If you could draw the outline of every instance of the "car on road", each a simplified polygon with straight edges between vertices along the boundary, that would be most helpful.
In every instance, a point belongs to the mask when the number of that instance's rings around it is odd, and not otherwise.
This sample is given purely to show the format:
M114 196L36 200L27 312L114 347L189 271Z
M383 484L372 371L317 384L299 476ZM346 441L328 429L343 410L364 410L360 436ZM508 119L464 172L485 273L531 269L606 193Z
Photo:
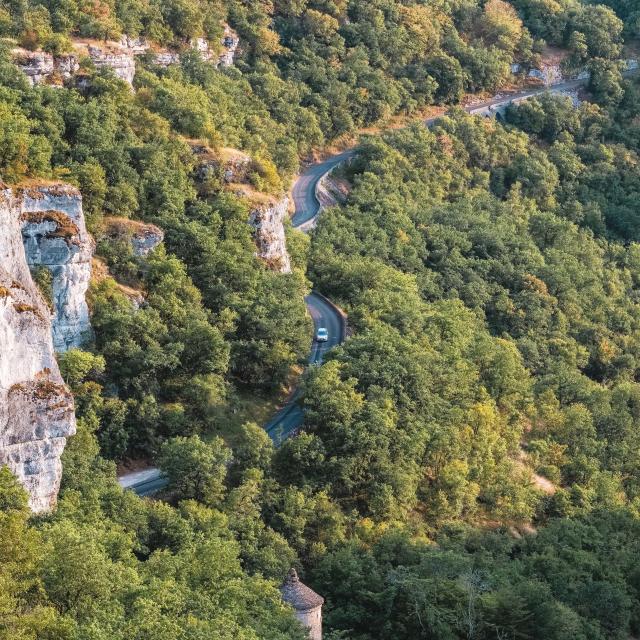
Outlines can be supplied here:
M325 328L321 327L317 329L316 336L316 341L319 342L327 342L328 340L328 330Z

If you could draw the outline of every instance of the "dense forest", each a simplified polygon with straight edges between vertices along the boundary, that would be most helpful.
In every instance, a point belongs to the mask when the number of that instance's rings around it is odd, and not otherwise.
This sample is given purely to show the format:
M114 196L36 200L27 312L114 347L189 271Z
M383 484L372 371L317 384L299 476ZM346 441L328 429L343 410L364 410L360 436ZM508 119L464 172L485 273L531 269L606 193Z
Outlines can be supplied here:
M566 0L442 0L398 3L393 0L0 0L0 179L7 184L57 178L79 185L103 272L88 294L95 341L60 356L60 368L75 397L79 433L68 442L58 508L51 514L31 516L24 493L7 469L0 469L0 639L5 640L103 640L298 639L306 637L276 589L292 565L323 597L327 640L466 639L625 640L640 633L640 164L640 86L621 74L623 51L640 33L640 3ZM312 237L287 229L293 272L278 274L256 257L245 198L224 188L220 175L202 177L194 147L237 148L251 156L249 179L255 190L276 196L286 193L302 159L326 145L358 137L365 127L384 127L394 115L415 122L402 129L360 137L358 156L338 171L349 192L345 202L324 212ZM77 38L116 40L126 33L180 53L180 64L162 67L142 55L132 87L83 58L81 86L31 86L12 60L15 47L64 54ZM288 389L306 360L311 334L303 297L314 287L348 312L351 337L302 378L303 432L276 448L258 422ZM569 98L541 96L510 107L502 121L473 118L456 107L468 94L493 92L514 81L512 65L534 69L548 45L566 51L565 71L590 70L589 98L576 107ZM171 481L161 500L141 499L116 484L116 464L133 457L155 461ZM156 224L165 232L163 245L145 257L105 231L112 217ZM220 39L224 22L238 32L242 50L233 67L217 70L188 45L193 38ZM419 119L433 104L450 110L429 129ZM144 305L132 304L130 291L144 292Z

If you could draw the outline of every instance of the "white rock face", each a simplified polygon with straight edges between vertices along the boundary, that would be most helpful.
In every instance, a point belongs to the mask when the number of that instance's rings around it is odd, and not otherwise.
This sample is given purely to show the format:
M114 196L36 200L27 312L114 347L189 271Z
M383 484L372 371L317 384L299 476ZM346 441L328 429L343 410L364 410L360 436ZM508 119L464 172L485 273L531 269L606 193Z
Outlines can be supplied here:
M156 226L151 224L141 224L131 237L131 242L134 255L139 257L148 255L152 251L164 240L164 234L163 230Z
M227 67L233 65L239 42L238 34L225 23L223 36L220 42L222 49L220 53L216 58L210 47L209 43L204 37L196 38L191 41L191 46L194 50L198 51L204 60L213 62L217 68L218 66Z
M61 80L73 77L79 69L78 57L84 55L88 55L96 68L108 67L112 69L115 75L132 86L135 75L135 57L148 53L151 47L145 38L123 35L119 42L109 42L98 45L81 40L74 41L75 53L54 56L43 51L30 51L20 48L15 48L12 53L15 64L23 71L32 85L48 82L61 84ZM193 49L199 52L204 60L210 62L216 67L227 67L233 64L239 44L238 34L225 23L223 36L220 42L221 52L217 53L218 47L212 50L208 41L202 37L193 39L190 44ZM154 54L154 64L165 67L180 63L180 55L178 51L162 50ZM79 78L79 86L87 86L87 79Z
M27 263L21 234L22 198L14 196L10 189L2 188L0 192L0 465L7 465L29 493L29 504L35 512L45 511L55 505L62 469L60 459L67 437L75 433L75 422L73 398L62 380L54 355L48 309L32 280Z
M564 77L560 65L556 64L549 65L543 65L538 69L531 69L528 74L529 77L539 80L547 86L563 81Z
M120 46L124 48L128 49L135 55L141 55L145 53L149 50L150 46L146 39L142 37L132 37L127 35L123 35L120 40Z
M60 352L82 345L91 335L89 313L85 298L91 275L91 260L95 246L93 240L86 230L81 196L77 189L68 185L54 185L30 188L21 191L19 201L20 216L26 261L31 266L43 266L50 270L53 278L53 316L52 325L54 349Z
M14 60L21 71L25 74L32 85L41 84L54 73L54 60L52 55L44 52L24 52L22 53L14 53Z
M37 51L33 52L20 49L14 49L13 54L14 60L19 69L25 74L32 85L40 84L51 81L57 75L59 80L68 79L78 70L79 66L76 55L68 54L55 57L43 51Z
M201 55L204 60L211 60L212 54L210 49L208 40L203 37L199 37L191 40L191 47Z
M179 64L180 60L180 54L175 52L165 51L164 52L160 52L155 55L154 62L157 65L165 67L176 64Z
M338 206L344 203L350 191L350 186L344 181L338 181L334 175L334 169L321 177L316 184L315 195L320 205L321 210L331 207Z
M236 32L227 25L225 25L224 34L222 41L223 50L218 59L218 64L223 67L228 67L233 65L235 57L239 44L239 38Z
M98 68L108 67L112 69L115 75L129 84L132 85L135 74L135 61L133 52L128 51L116 52L105 51L98 47L89 45L88 49L89 55L94 65Z
M59 73L63 78L67 79L73 76L79 69L79 65L77 57L71 54L68 54L60 56L54 58L54 65L55 71Z
M273 269L282 273L291 273L290 257L287 251L284 224L284 220L288 216L289 198L286 196L273 204L255 205L250 212L249 223L253 227L256 244L258 248L258 256L263 260Z
M216 67L228 67L233 65L235 57L239 44L239 38L236 32L226 25L224 27L224 34L220 43L222 48L220 53L217 56L212 50L209 42L206 38L200 37L192 39L190 43L191 48L199 53L204 61L210 62ZM166 67L180 62L180 55L178 52L165 50L155 54L154 61L155 64Z

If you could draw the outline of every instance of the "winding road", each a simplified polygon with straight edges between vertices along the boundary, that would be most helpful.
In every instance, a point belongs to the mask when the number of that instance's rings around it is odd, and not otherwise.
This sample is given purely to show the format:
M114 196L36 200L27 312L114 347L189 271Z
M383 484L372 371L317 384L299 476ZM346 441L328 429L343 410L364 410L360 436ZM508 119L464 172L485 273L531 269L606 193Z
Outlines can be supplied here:
M333 168L355 154L355 150L348 150L325 161L311 166L299 176L292 189L295 211L292 221L294 227L307 231L320 211L320 204L315 195L317 182ZM306 306L314 324L314 337L319 327L328 329L328 341L319 343L314 338L308 362L309 366L321 365L326 352L343 341L346 335L346 317L328 299L316 292L311 292L305 299ZM299 403L299 390L295 390L287 402L265 426L265 429L276 445L291 435L303 424L303 410ZM149 496L167 485L167 481L158 468L153 467L119 476L118 481L123 488L133 490L140 496Z
M316 188L320 179L338 165L356 154L357 149L353 148L332 156L325 160L308 166L300 175L293 186L292 193L295 209L292 221L294 227L307 232L313 225L321 207L316 195ZM319 343L314 340L308 362L311 366L321 364L326 352L344 340L346 333L346 319L332 303L319 293L313 292L304 299L314 323L314 334L320 326L328 329L329 339L326 343ZM465 111L474 115L493 116L510 103L532 97L546 92L559 93L574 91L587 83L586 78L558 83L551 86L535 88L507 95L502 95L466 106ZM264 427L274 442L278 444L295 432L303 423L303 411L299 403L299 393L297 389L285 405ZM166 485L167 481L156 467L120 476L118 480L122 487L133 490L140 496L150 495ZM431 126L440 116L425 121L426 126ZM630 75L636 71L631 70L624 75Z
M328 329L328 341L320 343L314 340L308 362L312 366L321 364L326 352L343 341L346 334L346 321L343 315L323 296L314 291L304 299L309 312L313 320L315 333L321 327ZM265 425L265 429L275 443L278 444L288 437L302 425L303 419L303 412L298 402L299 394L297 389L286 405Z
M293 226L302 230L307 230L320 211L320 204L316 196L316 187L320 179L341 163L355 155L356 149L349 149L320 162L312 164L303 171L297 179L292 188L292 194L295 210L292 220Z

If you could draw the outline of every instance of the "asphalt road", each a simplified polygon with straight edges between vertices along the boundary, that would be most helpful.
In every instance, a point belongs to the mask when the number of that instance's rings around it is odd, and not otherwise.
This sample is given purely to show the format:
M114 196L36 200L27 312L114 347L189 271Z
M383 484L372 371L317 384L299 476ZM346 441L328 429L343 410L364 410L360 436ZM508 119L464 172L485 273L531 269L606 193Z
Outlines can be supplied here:
M308 362L310 366L317 366L321 364L327 351L339 344L344 340L346 329L345 319L329 301L318 293L313 292L304 299L314 324L314 337L319 327L328 329L328 340L324 342L318 342L314 339ZM267 432L274 442L278 444L295 432L303 424L303 411L298 402L299 398L297 389L288 402L265 426Z
M319 213L320 205L315 194L316 185L321 178L339 164L355 155L355 149L350 149L333 156L324 161L311 165L303 171L294 184L292 191L292 195L295 207L295 211L292 221L294 227L299 227L311 221Z
M536 87L511 94L507 94L492 98L488 100L474 103L465 107L465 111L470 112L485 107L502 105L507 104L516 100L528 98L548 92L553 93L560 93L577 89L586 85L588 81L587 79L582 79L578 80L571 80L547 86ZM426 121L429 123L434 122L437 118Z
M151 495L166 486L167 480L161 473L159 469L152 467L139 471L130 473L119 477L117 482L125 489L131 489L140 497Z
M292 190L295 211L292 221L294 227L308 228L308 224L320 213L320 204L316 197L316 185L323 176L339 164L355 155L357 149L349 149L306 168L297 179ZM325 298L318 293L312 292L305 300L309 312L314 322L314 336L320 326L328 329L329 339L326 343L313 342L309 362L311 366L321 364L327 351L344 340L346 329L345 320L336 308ZM299 403L299 393L295 391L286 405L265 425L265 429L277 445L301 427L303 420L303 411ZM545 92L560 93L573 90L586 84L586 80L572 80L547 87L537 88L494 98L465 107L466 112L475 112L484 108L505 105L513 101L534 96ZM134 490L138 495L145 496L153 493L166 485L167 481L156 468L150 468L143 471L121 476L118 480L122 487ZM428 127L439 118L435 117L424 122ZM630 75L635 72L629 72L624 75Z
M294 227L306 227L318 215L320 206L315 193L317 183L321 178L338 165L354 156L357 152L357 148L351 148L307 167L300 175L293 186L292 195L295 207L295 213L292 220ZM475 112L486 108L506 105L516 100L524 99L547 92L556 93L561 93L574 90L586 84L586 79L571 80L550 86L536 87L511 94L500 95L487 100L474 103L467 106L463 109L468 112ZM441 116L437 116L424 121L427 126L434 124ZM636 71L625 72L625 75L630 75Z
M320 294L313 292L304 299L314 325L314 336L308 361L310 366L317 366L321 364L327 351L344 340L346 333L346 320L336 307ZM350 150L308 168L297 180L293 188L295 211L292 221L294 227L300 227L314 218L320 212L320 204L315 196L315 188L319 179L338 164L354 154L355 150ZM265 429L275 443L278 444L295 432L303 423L303 410L299 403L299 393L297 389L287 402L265 426ZM167 480L156 467L120 476L118 480L123 488L132 490L141 496L151 495L166 486ZM328 340L322 343L315 341L315 336L320 326L328 330Z

